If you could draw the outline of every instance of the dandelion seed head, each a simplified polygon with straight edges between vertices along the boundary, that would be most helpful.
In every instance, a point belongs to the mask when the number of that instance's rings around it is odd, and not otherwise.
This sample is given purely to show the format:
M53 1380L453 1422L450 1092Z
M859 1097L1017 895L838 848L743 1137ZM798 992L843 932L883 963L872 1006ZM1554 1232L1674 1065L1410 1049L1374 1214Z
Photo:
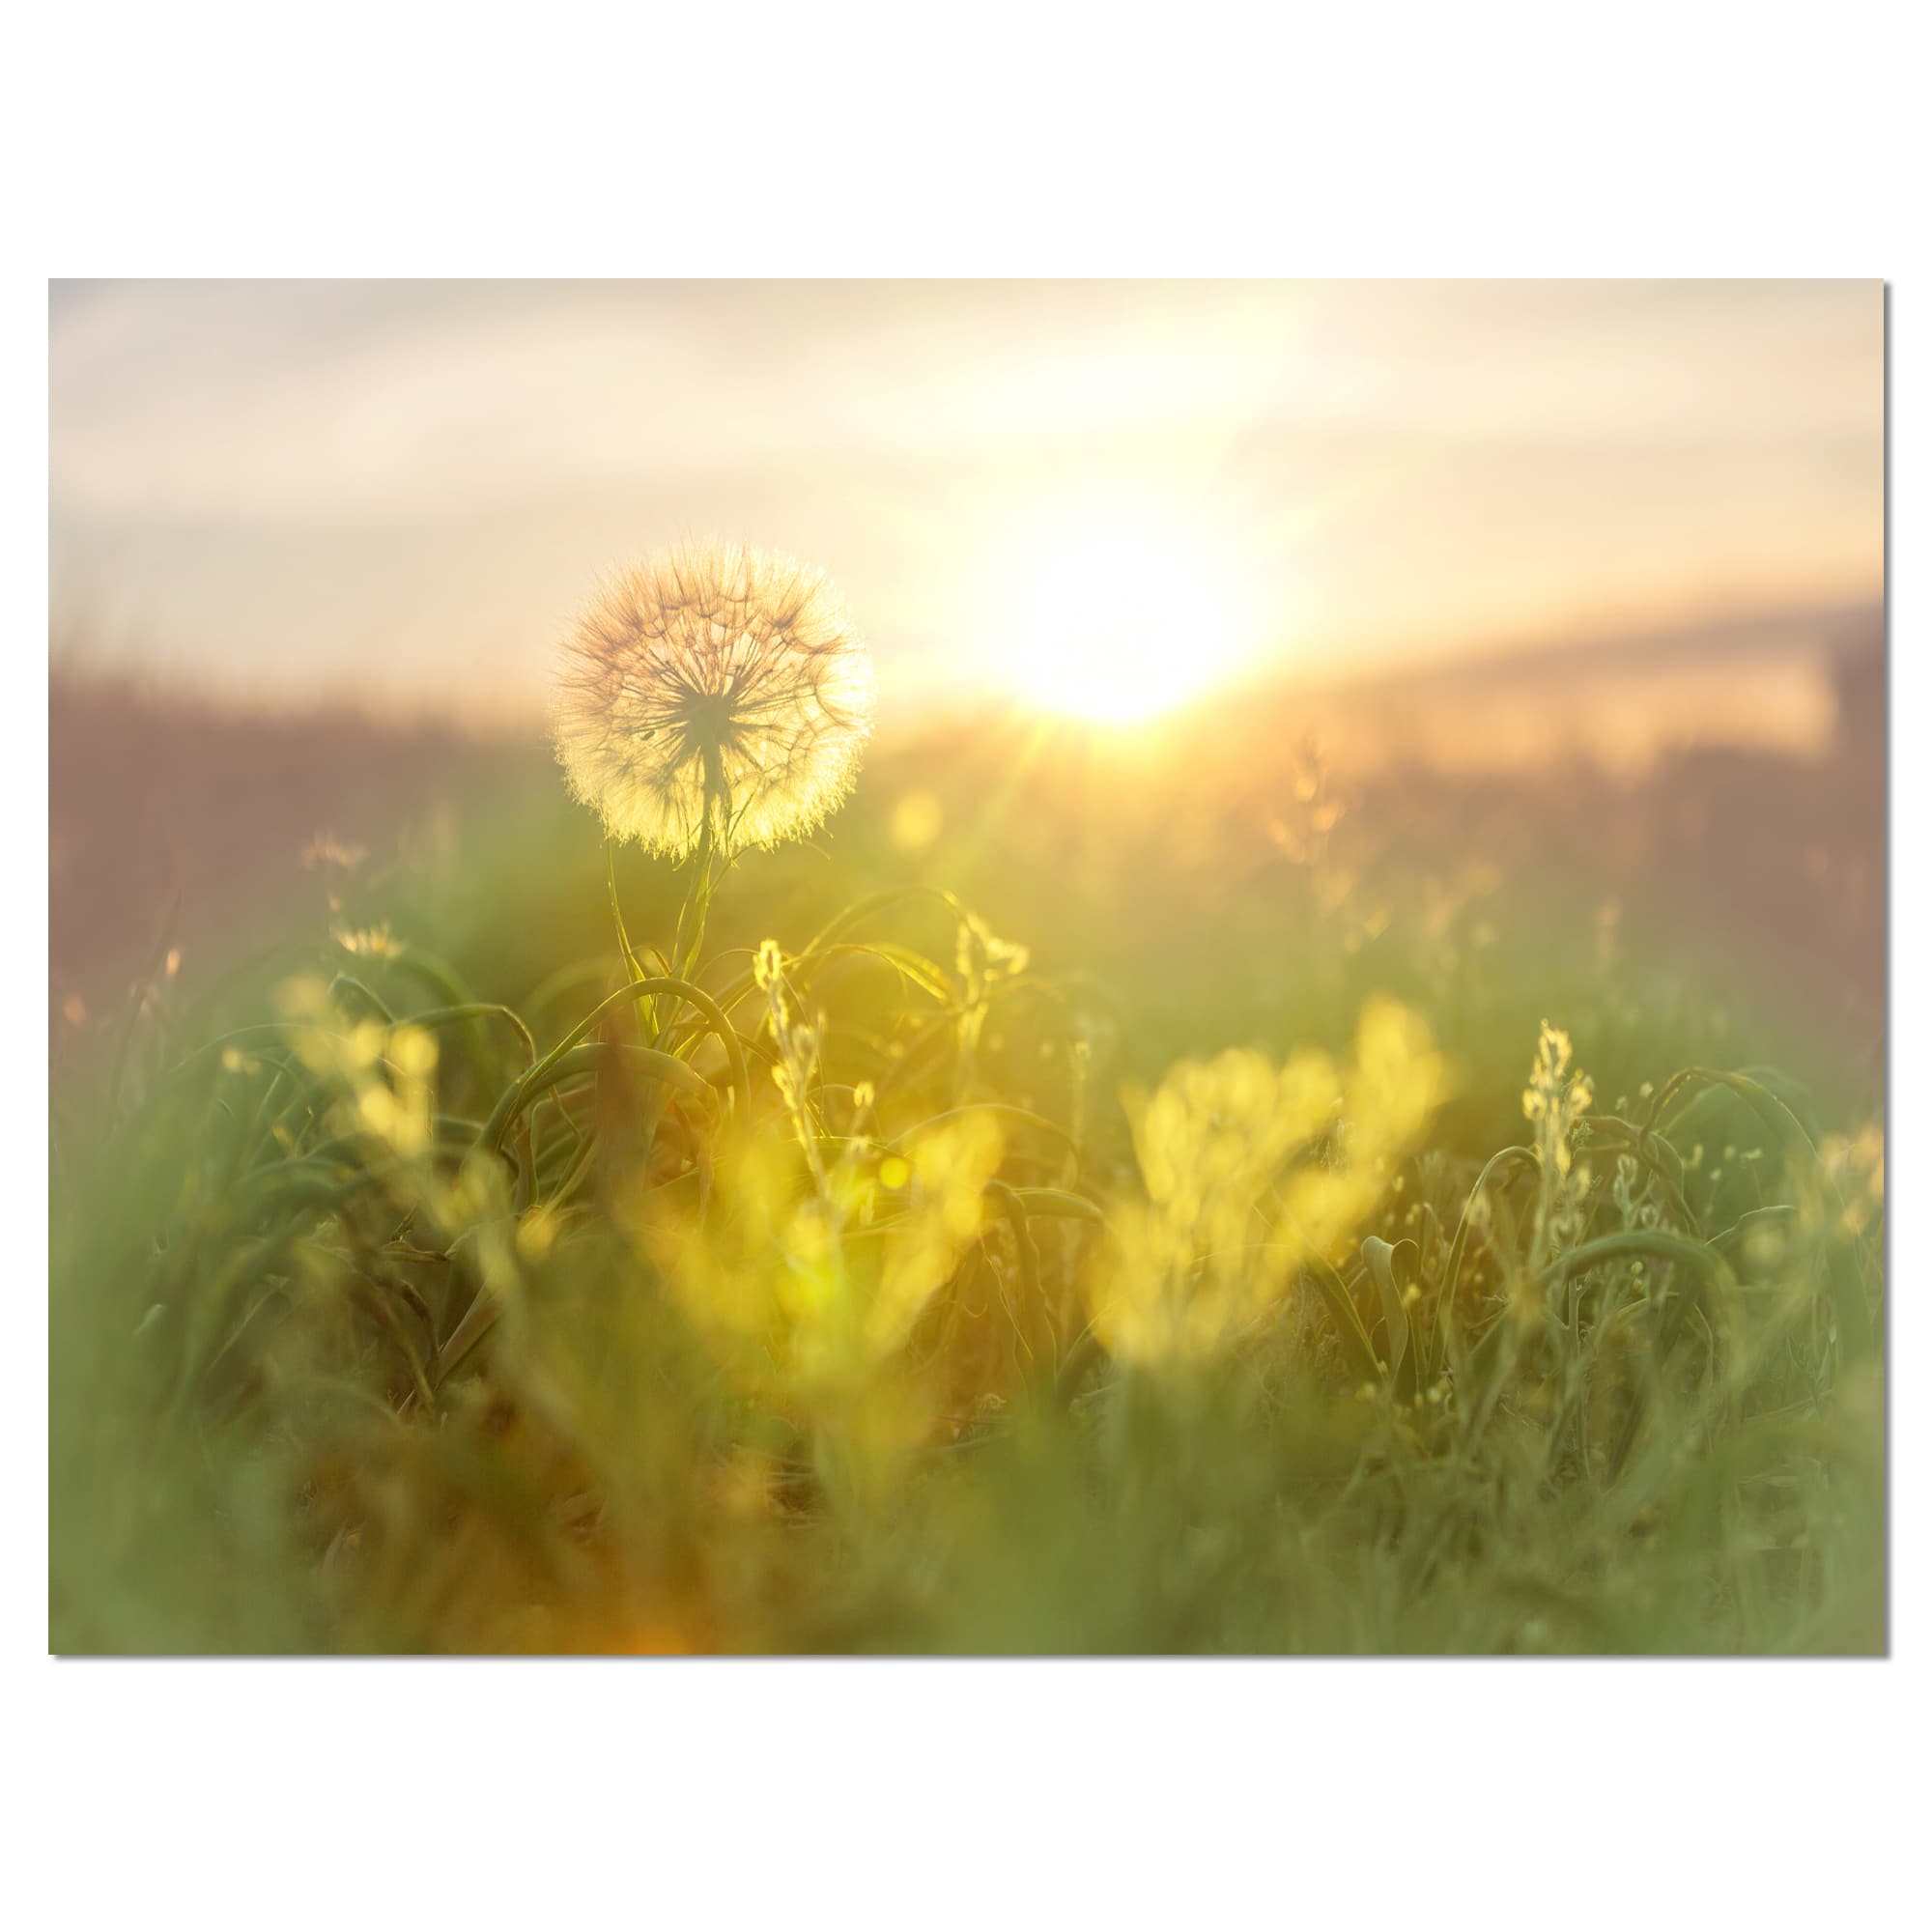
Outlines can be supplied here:
M853 628L837 589L818 570L790 558L735 545L685 546L652 556L606 582L580 615L561 647L553 716L556 749L574 795L599 812L609 833L675 859L694 851L707 835L720 851L773 845L812 831L848 794L872 724L876 695L868 649Z

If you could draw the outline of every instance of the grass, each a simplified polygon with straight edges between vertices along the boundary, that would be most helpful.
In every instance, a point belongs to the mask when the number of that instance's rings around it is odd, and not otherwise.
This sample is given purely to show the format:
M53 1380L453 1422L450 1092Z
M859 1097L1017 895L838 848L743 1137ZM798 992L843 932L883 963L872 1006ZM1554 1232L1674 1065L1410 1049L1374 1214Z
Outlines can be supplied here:
M188 991L161 957L57 1090L53 1194L50 1647L62 1651L1870 1652L1884 1646L1883 1095L1833 1037L1794 1021L1676 900L1627 901L1613 919L1577 845L1494 860L1467 799L1416 837L1313 767L1273 775L1264 822L1169 772L1129 787L1073 742L1027 755L992 736L942 770L882 760L820 849L750 856L718 884L701 952L676 944L688 877L600 843L547 771L463 803L450 837L334 876L326 916Z

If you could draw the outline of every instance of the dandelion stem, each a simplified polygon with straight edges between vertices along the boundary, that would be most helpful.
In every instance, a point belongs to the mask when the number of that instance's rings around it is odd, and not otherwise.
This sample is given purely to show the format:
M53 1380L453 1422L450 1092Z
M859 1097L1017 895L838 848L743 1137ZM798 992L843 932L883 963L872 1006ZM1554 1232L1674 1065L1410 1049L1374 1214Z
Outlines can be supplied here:
M622 914L616 880L614 860L617 841L611 838L606 838L607 878L611 907L622 955L633 982L640 981L647 977L632 947Z
M716 884L730 862L728 847L720 835L716 815L709 810L692 858L693 873L679 916L671 955L673 976L686 980L694 980L698 966L711 900ZM720 793L718 815L722 815L724 800Z

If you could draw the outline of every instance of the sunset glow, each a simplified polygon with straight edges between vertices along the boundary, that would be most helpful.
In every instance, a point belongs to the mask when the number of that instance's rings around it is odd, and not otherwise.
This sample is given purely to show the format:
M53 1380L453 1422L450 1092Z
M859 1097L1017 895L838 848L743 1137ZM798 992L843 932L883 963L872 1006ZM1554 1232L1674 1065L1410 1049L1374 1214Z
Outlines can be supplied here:
M1409 658L1866 598L1883 579L1883 301L1875 284L1343 283L247 284L62 284L50 310L50 571L77 647L298 703L352 679L360 695L528 719L543 702L545 650L590 577L682 537L753 542L813 557L864 610L890 718L1004 695L1089 719L1144 719L1212 686L1235 658L1257 673L1387 668Z
M1016 623L1002 647L1011 687L1025 701L1046 712L1106 724L1130 724L1151 719L1210 689L1233 666L1240 649L1240 601L1234 593L1231 566L1183 535L1153 531L1080 535L1047 553L1015 593Z

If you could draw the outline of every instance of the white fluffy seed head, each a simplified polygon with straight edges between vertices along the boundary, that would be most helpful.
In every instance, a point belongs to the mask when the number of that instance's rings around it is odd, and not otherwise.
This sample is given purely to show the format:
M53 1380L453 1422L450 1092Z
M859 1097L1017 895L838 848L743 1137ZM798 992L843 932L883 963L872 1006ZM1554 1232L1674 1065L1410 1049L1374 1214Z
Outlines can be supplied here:
M720 852L776 844L812 831L849 793L873 721L876 694L868 648L854 630L836 587L816 569L785 556L735 545L685 546L648 558L601 585L562 643L553 711L555 746L574 795L599 812L609 833L676 859L693 852L707 835Z

